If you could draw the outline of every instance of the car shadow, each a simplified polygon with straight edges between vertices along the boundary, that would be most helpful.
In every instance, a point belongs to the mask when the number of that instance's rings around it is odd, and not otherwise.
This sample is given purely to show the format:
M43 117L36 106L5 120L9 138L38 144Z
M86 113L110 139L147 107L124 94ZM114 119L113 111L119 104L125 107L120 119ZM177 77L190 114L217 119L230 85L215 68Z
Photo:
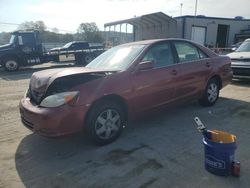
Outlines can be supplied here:
M48 69L63 68L72 67L75 65L71 63L55 64L57 63L48 63L46 64L33 66L27 67L21 67L18 71L12 72L8 72L6 71L2 68L0 68L0 78L4 80L17 80L26 79L30 78L33 73L39 71Z
M218 179L204 170L203 165L203 147L201 141L201 135L197 132L193 117L199 116L203 123L210 128L217 128L229 131L238 135L248 126L231 125L227 122L235 122L240 118L249 122L250 112L250 104L247 102L226 98L220 98L217 104L213 107L203 108L196 102L157 111L148 116L130 123L124 131L121 137L113 143L102 147L93 145L84 137L80 134L65 138L57 139L50 139L31 134L23 138L17 148L15 155L16 168L19 176L26 187L129 187L133 184L129 181L137 182L138 187L148 183L154 183L161 179L166 179L165 185L170 185L174 183L180 187L185 186L184 178L188 179L190 183L202 185L209 180L222 183L218 185L223 185L229 181L237 187L240 181L231 177L226 179ZM243 135L239 141L240 147L238 155L243 161L250 153L244 153L243 150L248 151L248 135ZM151 171L156 175L148 177L144 175ZM247 178L247 169L244 172ZM199 177L207 177L203 179Z

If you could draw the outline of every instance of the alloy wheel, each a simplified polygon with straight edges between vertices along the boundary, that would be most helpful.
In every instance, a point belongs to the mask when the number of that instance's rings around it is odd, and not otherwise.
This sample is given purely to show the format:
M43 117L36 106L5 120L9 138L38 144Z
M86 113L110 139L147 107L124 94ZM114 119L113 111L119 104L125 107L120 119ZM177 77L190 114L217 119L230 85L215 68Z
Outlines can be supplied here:
M211 83L208 88L207 90L207 94L208 100L211 104L212 102L213 104L214 100L215 102L218 96L218 88L217 84L213 83Z
M121 125L121 117L118 112L114 109L107 109L100 113L100 114L97 118L95 124L95 132L98 137L105 140L109 139L115 136L117 132L118 132Z

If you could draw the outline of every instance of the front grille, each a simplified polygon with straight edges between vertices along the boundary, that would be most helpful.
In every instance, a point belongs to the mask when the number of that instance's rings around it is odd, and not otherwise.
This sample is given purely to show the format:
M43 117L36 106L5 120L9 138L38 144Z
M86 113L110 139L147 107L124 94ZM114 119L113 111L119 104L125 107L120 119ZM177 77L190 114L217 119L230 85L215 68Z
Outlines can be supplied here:
M237 59L231 58L231 61L238 62L250 62L250 59L248 58L244 58L238 59L240 58Z
M233 74L235 75L250 76L250 67L249 69L245 68L234 68L233 66L232 71L233 69Z
M31 89L30 87L27 94L27 96L30 98L31 102L32 102L38 105L39 105L41 101L43 96L44 96L44 93L40 93Z
M28 121L23 117L21 115L21 120L22 122L27 128L32 129L33 129L34 125L34 124Z

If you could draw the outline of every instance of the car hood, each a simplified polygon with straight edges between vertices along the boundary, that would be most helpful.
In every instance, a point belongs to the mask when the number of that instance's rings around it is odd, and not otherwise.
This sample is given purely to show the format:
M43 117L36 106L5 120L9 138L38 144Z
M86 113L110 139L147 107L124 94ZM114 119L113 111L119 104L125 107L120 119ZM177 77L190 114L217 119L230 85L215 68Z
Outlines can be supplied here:
M232 59L240 59L238 60L243 59L250 59L250 52L233 52L226 55L228 56Z
M67 50L67 48L61 47L56 47L58 48L53 48L48 51L58 51Z
M57 51L61 49L62 48L56 47L58 48L53 48L48 51Z
M109 71L101 69L95 69L83 67L75 67L73 68L61 68L45 70L33 73L30 80L30 88L38 92L45 92L50 84L55 80L62 77L69 77L75 75L80 75L98 73L102 73L104 74L112 72L113 71Z
M6 44L4 45L0 45L0 51L4 51L9 49L12 48L12 44Z
M235 67L248 68L250 67L250 52L234 52L227 55L231 58L231 66L237 68Z

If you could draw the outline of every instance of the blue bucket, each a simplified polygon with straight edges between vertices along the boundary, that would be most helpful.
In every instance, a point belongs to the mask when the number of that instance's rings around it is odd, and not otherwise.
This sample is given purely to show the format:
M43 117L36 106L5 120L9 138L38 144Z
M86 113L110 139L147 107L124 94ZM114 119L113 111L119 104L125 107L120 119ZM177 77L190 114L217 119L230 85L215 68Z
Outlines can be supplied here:
M210 139L204 136L203 140L205 155L205 169L210 172L217 175L223 176L227 176L231 174L232 163L234 160L234 154L237 147L235 141L230 143L225 143L215 142Z

